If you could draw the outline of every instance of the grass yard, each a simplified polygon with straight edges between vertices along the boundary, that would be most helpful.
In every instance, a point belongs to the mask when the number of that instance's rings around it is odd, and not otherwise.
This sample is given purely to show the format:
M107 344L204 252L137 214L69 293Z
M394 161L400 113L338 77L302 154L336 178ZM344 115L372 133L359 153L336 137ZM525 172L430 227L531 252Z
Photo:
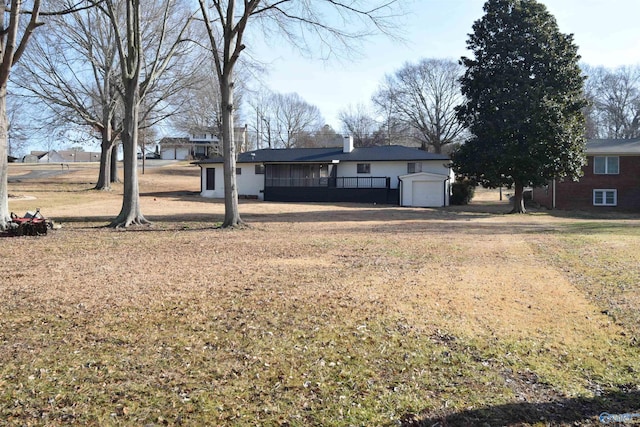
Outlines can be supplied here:
M183 162L147 170L141 177L142 211L155 225L122 231L103 227L121 210L121 186L108 193L90 190L98 172L93 165L72 165L69 173L43 178L33 178L32 170L56 169L52 166L10 165L10 208L18 214L38 207L63 227L41 237L0 238L0 425L103 425L338 426L552 426L601 425L598 414L640 413L640 216L536 212L523 216L503 215L509 208L494 192L480 191L472 206L440 209L417 209L388 206L241 202L241 216L251 227L230 231L216 228L223 216L223 203L198 197L199 169Z

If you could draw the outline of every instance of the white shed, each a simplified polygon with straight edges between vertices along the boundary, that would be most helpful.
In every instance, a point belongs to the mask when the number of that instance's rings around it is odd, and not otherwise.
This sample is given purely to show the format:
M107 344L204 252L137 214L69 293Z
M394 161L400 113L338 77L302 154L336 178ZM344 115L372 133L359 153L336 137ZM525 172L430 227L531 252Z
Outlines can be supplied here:
M401 182L400 197L400 205L410 207L441 207L449 205L449 176L446 175L424 172L404 175L399 177Z

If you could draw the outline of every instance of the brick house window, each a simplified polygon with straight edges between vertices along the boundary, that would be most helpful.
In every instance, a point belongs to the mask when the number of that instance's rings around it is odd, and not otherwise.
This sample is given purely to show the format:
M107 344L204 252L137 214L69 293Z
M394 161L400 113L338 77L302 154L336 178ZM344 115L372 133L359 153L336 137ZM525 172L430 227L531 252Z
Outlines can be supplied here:
M242 168L238 167L236 169L236 175L241 175L242 173Z
M617 190L613 189L593 189L593 206L617 206Z
M215 190L215 168L206 168L206 190Z
M369 174L370 172L370 163L358 163L357 166L357 173L360 174Z
M594 174L619 174L619 156L594 156Z

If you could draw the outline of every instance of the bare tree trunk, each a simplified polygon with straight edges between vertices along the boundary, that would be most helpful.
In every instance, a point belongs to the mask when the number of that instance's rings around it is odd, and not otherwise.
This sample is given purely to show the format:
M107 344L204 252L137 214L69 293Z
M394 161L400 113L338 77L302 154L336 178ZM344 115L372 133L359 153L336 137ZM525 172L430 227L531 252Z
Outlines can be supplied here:
M123 144L124 162L124 185L123 204L120 213L110 225L112 227L127 227L131 225L136 225L149 224L142 214L140 206L137 161L136 149L137 147L139 106L138 97L139 91L137 80L131 79L125 91L125 113L123 123L123 130L121 136Z
M117 183L121 182L119 178L118 171L118 144L114 142L111 149L110 166L111 170L110 177L111 183Z
M111 190L111 157L112 153L111 130L110 126L106 126L102 131L101 151L101 155L98 181L94 189L98 190L109 191Z
M8 160L7 156L8 134L8 124L6 106L6 95L7 97L6 85L1 85L0 88L0 231L3 231L7 229L10 218L10 213L8 205Z
M523 194L524 194L524 185L520 182L516 181L514 185L515 192L513 200L513 207L510 213L526 213Z
M236 153L234 135L233 104L233 84L229 75L223 74L221 83L222 119L223 153L224 161L225 208L225 215L222 227L235 227L244 224L239 215L238 202L238 194L236 180Z

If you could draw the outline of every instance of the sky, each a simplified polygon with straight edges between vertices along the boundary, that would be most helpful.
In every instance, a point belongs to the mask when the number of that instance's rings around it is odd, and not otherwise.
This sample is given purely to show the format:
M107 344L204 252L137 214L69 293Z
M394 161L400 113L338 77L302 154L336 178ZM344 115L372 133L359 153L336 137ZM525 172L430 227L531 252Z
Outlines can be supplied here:
M305 101L318 107L326 122L340 132L339 112L360 103L367 105L386 74L391 74L408 62L416 62L423 58L448 58L456 60L463 56L469 56L466 46L467 35L471 32L474 21L482 17L484 0L399 0L408 3L408 14L397 22L403 31L404 43L379 36L374 37L359 48L359 55L351 60L334 60L326 61L305 57L277 38L267 41L267 48L260 52L259 57L265 64L268 72L263 78L264 84L274 92L287 93L297 92ZM593 66L601 65L612 68L622 65L640 65L640 0L541 0L555 17L561 32L573 34L583 62Z

